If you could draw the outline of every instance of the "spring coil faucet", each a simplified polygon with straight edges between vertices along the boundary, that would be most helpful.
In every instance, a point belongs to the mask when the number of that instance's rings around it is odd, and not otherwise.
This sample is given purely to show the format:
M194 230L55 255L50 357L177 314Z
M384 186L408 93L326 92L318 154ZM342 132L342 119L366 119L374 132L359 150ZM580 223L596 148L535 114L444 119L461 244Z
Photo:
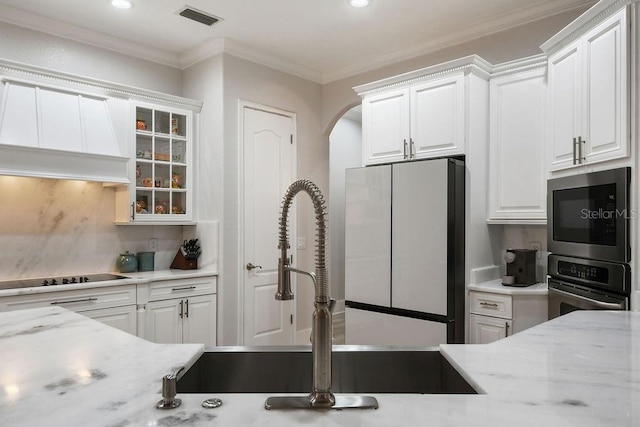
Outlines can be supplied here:
M320 190L314 183L308 180L302 179L293 182L287 190L283 199L281 213L279 220L279 239L278 248L281 252L278 267L278 288L275 298L279 300L290 300L294 298L291 288L291 280L290 273L295 272L309 276L314 281L315 294L312 333L313 385L309 400L310 406L316 408L329 408L335 404L335 397L331 390L332 372L332 304L329 294L326 265L326 217L325 202ZM287 251L290 247L287 228L289 210L295 196L302 191L306 192L310 197L314 207L316 222L315 273L303 271L290 267Z

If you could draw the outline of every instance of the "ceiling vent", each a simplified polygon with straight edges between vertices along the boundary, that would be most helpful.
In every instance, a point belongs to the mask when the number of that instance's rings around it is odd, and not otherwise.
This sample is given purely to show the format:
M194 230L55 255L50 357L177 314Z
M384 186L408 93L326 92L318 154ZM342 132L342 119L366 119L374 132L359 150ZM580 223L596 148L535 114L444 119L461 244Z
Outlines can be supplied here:
M179 13L179 15L197 22L210 26L211 26L222 19L215 16L196 9L190 6L185 6Z

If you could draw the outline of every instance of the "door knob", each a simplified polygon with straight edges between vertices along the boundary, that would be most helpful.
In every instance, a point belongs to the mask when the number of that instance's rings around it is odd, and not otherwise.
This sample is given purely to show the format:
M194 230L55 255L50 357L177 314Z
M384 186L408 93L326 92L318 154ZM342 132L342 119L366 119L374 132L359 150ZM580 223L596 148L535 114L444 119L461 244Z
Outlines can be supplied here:
M262 269L262 266L258 265L254 265L250 262L246 264L246 268L248 271L252 271L254 269L259 268L257 269Z

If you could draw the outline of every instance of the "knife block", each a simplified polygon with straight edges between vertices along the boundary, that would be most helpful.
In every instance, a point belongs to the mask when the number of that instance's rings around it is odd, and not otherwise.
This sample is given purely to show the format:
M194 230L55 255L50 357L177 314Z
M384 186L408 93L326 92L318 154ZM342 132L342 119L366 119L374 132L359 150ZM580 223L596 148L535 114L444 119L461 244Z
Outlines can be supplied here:
M175 269L189 270L193 269L197 269L197 259L191 260L187 260L182 253L183 252L179 249L170 267L170 268Z

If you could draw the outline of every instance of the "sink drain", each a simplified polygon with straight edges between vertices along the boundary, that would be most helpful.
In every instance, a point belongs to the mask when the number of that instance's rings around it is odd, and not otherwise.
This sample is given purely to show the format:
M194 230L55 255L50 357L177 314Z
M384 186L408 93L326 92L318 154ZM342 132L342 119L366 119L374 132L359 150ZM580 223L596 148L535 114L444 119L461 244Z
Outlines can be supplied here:
M220 407L223 403L221 399L217 398L209 398L211 399L207 399L202 402L202 406L205 408L211 409Z

